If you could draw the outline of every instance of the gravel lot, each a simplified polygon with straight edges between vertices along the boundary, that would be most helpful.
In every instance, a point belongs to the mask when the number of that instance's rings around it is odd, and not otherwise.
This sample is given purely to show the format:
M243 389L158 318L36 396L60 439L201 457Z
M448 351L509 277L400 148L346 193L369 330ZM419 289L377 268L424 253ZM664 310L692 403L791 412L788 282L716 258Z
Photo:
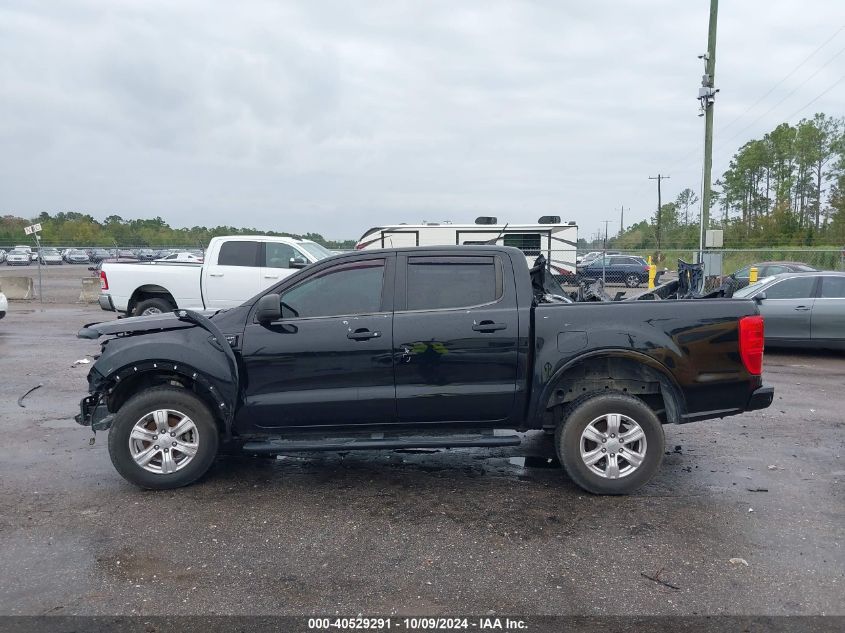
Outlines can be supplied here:
M201 483L178 491L144 492L124 482L110 465L104 433L90 446L91 432L71 421L85 389L86 365L73 367L74 361L99 351L96 343L73 338L82 323L114 318L95 307L69 304L70 281L88 274L83 266L48 270L56 303L40 310L37 303L14 302L0 326L2 448L0 454L0 614L455 614L459 613L580 614L845 614L845 509L843 485L845 355L767 352L766 380L778 390L772 408L728 419L667 427L667 452L660 475L635 497L596 497L580 492L548 458L551 451L542 436L532 435L518 448L427 453L369 452L278 459L224 458ZM25 391L41 383L20 408L16 401Z

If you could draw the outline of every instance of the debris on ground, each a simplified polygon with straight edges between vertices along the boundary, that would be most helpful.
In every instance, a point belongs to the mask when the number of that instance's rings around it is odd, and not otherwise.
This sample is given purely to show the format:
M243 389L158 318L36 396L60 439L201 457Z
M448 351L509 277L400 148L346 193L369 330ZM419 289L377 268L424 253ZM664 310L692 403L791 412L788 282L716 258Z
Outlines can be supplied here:
M674 590L680 590L680 587L664 580L660 579L660 574L665 570L662 568L653 576L651 576L641 571L641 576L652 581L667 587Z
M76 361L71 365L71 367L75 367L79 365L86 364L90 364L91 360L87 358L83 358Z
M748 488L746 489L750 492L767 492L770 491L766 488Z
M29 394L42 387L44 384L40 383L34 387L30 389L17 399L17 403L19 407L25 408L23 401Z
M727 561L731 564L736 565L743 565L747 567L749 566L749 564L744 558L734 557L736 558L732 558Z

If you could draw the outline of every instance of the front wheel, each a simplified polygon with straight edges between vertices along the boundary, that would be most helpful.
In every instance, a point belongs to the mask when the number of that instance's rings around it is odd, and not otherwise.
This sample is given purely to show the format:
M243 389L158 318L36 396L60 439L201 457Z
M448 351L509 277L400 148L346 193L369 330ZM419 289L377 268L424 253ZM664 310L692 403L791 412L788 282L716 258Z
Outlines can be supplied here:
M628 494L647 483L659 469L664 451L664 435L662 425L655 413L640 399L618 392L588 395L572 403L557 427L555 440L558 457L571 479L580 487L595 494Z
M126 480L142 488L157 489L168 489L180 487L193 483L209 470L218 452L219 432L211 412L202 400L187 390L171 387L156 387L139 393L127 401L116 414L109 435L109 452L113 465Z

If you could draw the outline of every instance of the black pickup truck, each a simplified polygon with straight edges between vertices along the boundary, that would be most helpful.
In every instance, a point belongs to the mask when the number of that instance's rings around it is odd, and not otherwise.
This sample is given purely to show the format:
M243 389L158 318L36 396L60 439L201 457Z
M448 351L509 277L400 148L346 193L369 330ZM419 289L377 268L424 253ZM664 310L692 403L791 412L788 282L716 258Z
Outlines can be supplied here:
M81 401L80 424L109 432L109 450L114 466L126 479L142 487L164 489L187 485L205 474L221 449L271 455L297 451L517 445L522 431L543 430L552 436L561 464L575 483L593 493L620 494L635 490L655 475L665 450L662 425L721 417L770 406L774 389L762 385L763 323L753 300L574 303L559 293L541 265L529 270L522 251L494 245L359 251L330 258L305 268L238 307L208 315L185 310L85 326L78 336L93 339L108 336L88 377L90 395Z

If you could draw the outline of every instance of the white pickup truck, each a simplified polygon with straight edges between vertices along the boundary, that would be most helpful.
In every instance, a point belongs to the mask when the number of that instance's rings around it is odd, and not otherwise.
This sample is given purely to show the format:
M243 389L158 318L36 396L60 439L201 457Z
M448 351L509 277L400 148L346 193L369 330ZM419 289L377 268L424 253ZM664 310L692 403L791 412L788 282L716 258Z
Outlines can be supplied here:
M236 306L299 269L332 255L330 251L314 241L272 236L227 236L213 238L210 242L203 263L154 261L148 262L103 262L100 272L101 292L98 303L102 309L124 313L128 316L139 316L167 312L179 308L199 310L228 308Z

